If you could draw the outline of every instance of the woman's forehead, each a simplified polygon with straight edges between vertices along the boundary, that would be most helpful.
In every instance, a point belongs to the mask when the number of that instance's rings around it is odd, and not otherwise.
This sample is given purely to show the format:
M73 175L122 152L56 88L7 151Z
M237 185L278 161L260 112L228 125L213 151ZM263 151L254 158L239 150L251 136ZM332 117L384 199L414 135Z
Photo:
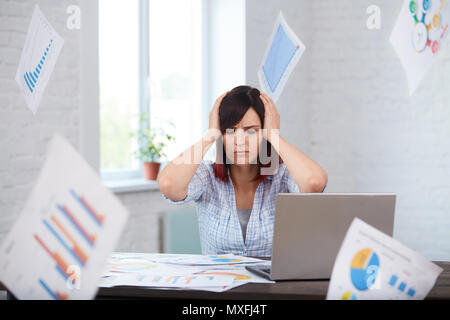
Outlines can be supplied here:
M234 126L235 127L241 127L260 126L261 124L261 122L259 117L255 110L253 108L249 108L247 112L246 112L244 116L239 123Z

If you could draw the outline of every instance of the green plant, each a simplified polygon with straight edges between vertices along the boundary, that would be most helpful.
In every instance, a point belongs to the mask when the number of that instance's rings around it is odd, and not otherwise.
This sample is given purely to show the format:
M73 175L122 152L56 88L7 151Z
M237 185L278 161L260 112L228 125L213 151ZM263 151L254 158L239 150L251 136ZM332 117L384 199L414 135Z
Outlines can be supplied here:
M168 143L175 142L175 137L168 134L161 128L155 129L149 126L149 114L141 114L139 121L139 127L136 132L131 134L131 136L137 138L137 142L139 146L137 150L133 153L135 157L139 160L143 162L158 162L161 158L166 157L164 150ZM169 121L165 122L173 127L173 123Z

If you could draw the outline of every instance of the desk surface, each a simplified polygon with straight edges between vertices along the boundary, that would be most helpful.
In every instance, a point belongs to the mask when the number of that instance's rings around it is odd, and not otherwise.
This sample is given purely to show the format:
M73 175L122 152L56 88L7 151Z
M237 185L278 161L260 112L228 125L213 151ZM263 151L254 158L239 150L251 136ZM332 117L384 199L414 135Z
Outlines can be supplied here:
M249 283L221 293L217 293L194 290L165 290L140 287L133 287L125 286L106 288L100 288L96 299L122 298L151 299L153 298L166 299L216 299L231 300L235 299L244 300L267 300L290 299L324 299L327 293L329 281L305 280L300 281L278 281L275 283ZM426 299L450 300L450 262L434 262L444 269Z
M108 288L100 288L97 295L96 299L109 299L114 298L125 299L129 298L134 299L196 299L251 300L256 299L267 300L290 299L324 299L327 292L329 281L303 280L301 281L278 281L275 283L249 283L221 293L217 293L194 290L166 290L138 287L123 286ZM450 300L450 262L434 262L444 269L426 299L439 300ZM0 282L0 290L6 290L6 289Z

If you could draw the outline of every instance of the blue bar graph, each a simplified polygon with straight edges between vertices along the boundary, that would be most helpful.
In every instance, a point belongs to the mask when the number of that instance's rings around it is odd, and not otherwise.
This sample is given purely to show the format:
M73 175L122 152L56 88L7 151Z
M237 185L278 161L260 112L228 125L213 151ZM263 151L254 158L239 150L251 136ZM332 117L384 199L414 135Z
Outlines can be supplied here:
M63 280L67 280L68 278L67 274L62 270L60 266L56 265L55 269L57 270L60 275L65 279Z
M177 282L180 277L181 276L176 276L173 281L172 283L174 284L178 283Z
M30 84L27 79L25 75L24 74L24 78L27 85L30 91L33 92L32 88L31 88Z
M42 279L39 279L39 282L41 285L54 300L59 300L59 298L48 286Z
M59 204L56 205L58 209L70 222L80 234L88 243L91 247L94 245L93 239L91 238L80 224L75 219L70 212L68 212L66 208L65 208Z
M38 280L40 284L44 289L51 297L52 299L57 300L65 300L69 298L68 294L64 293L60 293L57 291L55 292L51 289L50 288L45 281L40 278Z
M25 75L28 81L34 89L34 87L35 87L33 82L31 80L31 78L30 78L28 73L25 74Z
M45 220L42 221L49 230L56 238L69 253L83 266L85 265L84 263L74 251L62 238L50 224Z
M24 79L30 92L33 93L34 89L35 89L35 85L39 79L40 71L41 70L47 55L47 53L52 44L53 40L50 40L50 42L40 60L40 62L35 69L35 71L27 72L24 75Z
M411 288L407 291L407 295L411 296L412 298L414 296L415 292L416 291L412 288Z
M389 284L391 286L395 286L396 282L397 282L398 278L396 275L392 275L390 279Z
M101 226L103 222L103 217L96 213L94 210L87 202L83 197L79 195L72 189L70 189L70 192L73 197L80 205L89 215L96 223L99 226Z
M403 292L404 291L406 287L406 283L405 282L401 282L398 287L398 291L399 290Z

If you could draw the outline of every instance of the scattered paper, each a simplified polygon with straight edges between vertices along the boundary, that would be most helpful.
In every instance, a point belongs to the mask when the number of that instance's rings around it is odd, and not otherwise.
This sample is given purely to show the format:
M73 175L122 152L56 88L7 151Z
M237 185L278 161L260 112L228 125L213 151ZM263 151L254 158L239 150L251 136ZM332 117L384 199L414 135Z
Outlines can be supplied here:
M154 287L212 287L229 286L233 284L234 277L225 275L192 275L184 276L156 274L155 275L135 274L124 274L120 275L113 275L102 278L101 286L131 286Z
M250 282L259 283L274 283L245 270L246 265L270 266L272 262L253 258L238 256L232 254L220 255L162 254L142 253L112 253L99 285L101 287L109 287L122 285L131 286L147 286L156 289L165 289L169 287L175 289L181 289L200 290L214 292L222 292ZM177 282L170 285L166 285L169 278L173 280L177 277ZM192 280L186 285L187 279L201 276L194 281Z
M264 57L258 71L258 77L261 90L271 97L275 103L281 94L285 86L290 75L299 61L305 50L305 46L288 25L280 11L270 38L269 44L265 52Z
M81 157L69 143L57 135L51 141L46 160L36 185L29 197L19 218L0 247L0 278L7 288L19 299L90 299L94 297L98 289L97 285L108 258L120 236L128 215L127 211L109 189L105 188L97 174Z
M174 265L157 262L159 256L164 256L164 254L144 254L140 255L136 254L129 255L120 253L114 253L108 262L103 276L132 273L134 274L149 275L190 275L198 271L197 267L183 266L181 269L178 265Z
M236 282L234 281L232 285L227 286L215 287L198 287L184 288L182 289L193 290L206 291L210 292L214 292L219 293L227 291L243 285L247 283L245 282Z
M450 19L448 0L404 0L404 2L399 16L390 38L390 41L400 60L406 73L410 96L414 93L440 51L444 49L447 38Z
M255 263L259 263L264 260L241 256L237 256L233 254L215 255L192 255L187 254L183 255L170 255L158 257L152 261L171 264L186 265L194 266L209 265L221 265L234 264Z
M208 270L204 270L193 274L204 275L228 275L234 277L234 283L251 283L249 282L256 283L274 283L274 281L268 280L253 273L249 271L242 267L236 270L236 269L232 270L226 269Z
M338 300L395 299L408 300L424 299L432 288L438 276L443 269L434 264L396 240L381 232L355 217L346 235L336 259L333 269L328 290L327 299Z
M35 114L38 108L44 91L54 68L56 62L64 43L64 41L50 24L37 5L34 10L19 64L15 79L18 84L23 95L30 110Z

